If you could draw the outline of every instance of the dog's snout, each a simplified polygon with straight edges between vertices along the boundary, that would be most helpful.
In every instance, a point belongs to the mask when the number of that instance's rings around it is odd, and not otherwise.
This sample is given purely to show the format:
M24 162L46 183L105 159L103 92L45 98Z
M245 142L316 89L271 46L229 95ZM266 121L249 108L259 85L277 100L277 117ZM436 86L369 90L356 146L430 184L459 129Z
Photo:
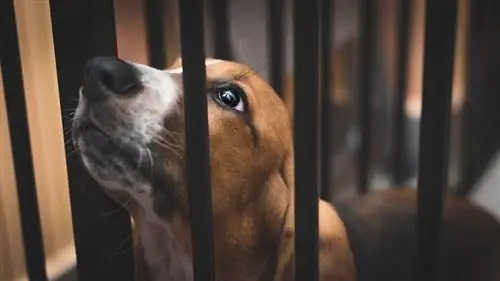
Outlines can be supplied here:
M142 86L140 79L140 74L136 68L131 64L117 58L111 57L97 57L88 61L85 67L84 78L83 93L89 100L96 101L100 101L104 100L110 95L114 95L119 96L133 94L139 92Z

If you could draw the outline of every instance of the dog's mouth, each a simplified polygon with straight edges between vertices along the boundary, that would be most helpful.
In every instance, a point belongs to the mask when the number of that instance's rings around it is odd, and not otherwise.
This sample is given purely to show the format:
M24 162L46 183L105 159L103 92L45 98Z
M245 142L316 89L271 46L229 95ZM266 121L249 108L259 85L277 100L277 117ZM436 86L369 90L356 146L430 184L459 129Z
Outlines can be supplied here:
M94 123L90 121L85 121L76 126L73 130L73 137L79 151L84 158L86 163L91 165L93 172L98 173L98 178L106 179L110 174L119 175L124 175L133 172L140 176L151 173L152 165L146 156L149 152L147 148L132 142L125 142L104 131Z
M179 206L180 198L179 191L173 187L179 185L162 168L161 162L155 156L147 147L143 147L137 144L123 142L102 130L95 124L89 121L80 124L73 129L73 136L87 168L99 182L113 183L114 186L126 186L139 193L147 192L141 187L141 183L147 183L152 186L153 206L154 211L165 216L169 215Z

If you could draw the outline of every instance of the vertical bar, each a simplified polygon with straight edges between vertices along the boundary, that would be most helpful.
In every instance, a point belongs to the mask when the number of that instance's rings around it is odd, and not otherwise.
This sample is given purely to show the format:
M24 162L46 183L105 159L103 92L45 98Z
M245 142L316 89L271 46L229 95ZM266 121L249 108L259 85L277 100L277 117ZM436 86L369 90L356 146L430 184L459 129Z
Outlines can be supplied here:
M230 36L229 29L230 27L228 14L229 10L228 5L228 0L211 0L210 6L211 10L214 27L214 35L215 57L219 59L228 60L232 60L233 56L231 49Z
M160 70L166 68L166 60L167 52L165 42L165 23L164 19L165 9L165 0L143 0L146 24L146 31L148 43L148 55L149 65Z
M498 108L500 101L500 84L497 79L500 75L500 52L500 34L495 27L500 26L500 19L498 15L500 11L500 4L497 0L469 1L469 23L467 55L467 80L466 84L467 90L466 99L463 110L461 148L461 176L457 192L461 196L468 196L473 190L477 182L483 175L500 148L500 131L497 126L500 122L500 112Z
M360 10L359 18L360 22L360 51L359 56L360 70L359 107L359 124L362 138L360 150L358 156L359 179L358 188L360 193L366 193L369 189L371 161L371 151L370 147L372 138L371 129L372 98L373 84L372 78L373 64L373 53L375 41L376 22L374 17L376 1L370 0L360 0L358 5Z
M5 93L5 97L15 174L20 213L24 251L27 273L30 280L38 280L43 281L47 280L45 264L45 256L37 198L37 194L32 155L26 103L23 82L21 61L14 6L14 1L3 1L0 6L1 32L0 42L2 42L1 64Z
M204 47L204 25L203 0L179 0L181 35L181 50L184 70L183 75L186 136L186 175L189 198L193 261L194 281L210 281L215 280L214 265L214 256L212 214L212 210L209 151L206 87L205 56Z
M319 119L320 115L319 97L319 16L320 0L308 1L294 0L294 86L295 90L294 129L295 181L295 273L296 280L303 280L314 281L319 279L318 254L318 196L320 172L319 167Z
M397 2L398 7L397 32L397 55L396 78L396 98L394 114L394 144L393 177L393 181L396 186L400 186L404 183L406 172L404 169L406 160L407 146L407 136L405 112L405 106L407 86L408 70L409 39L410 17L410 0L401 0Z
M333 45L331 41L333 34L332 17L333 19L333 0L321 0L320 31L320 56L321 54L320 64L321 74L320 72L321 110L321 115L320 146L321 156L320 160L321 180L320 184L321 190L321 198L328 201L330 200L333 181L330 180L330 176L333 172L332 157L333 153L332 126L333 107L331 98L333 89L332 84L332 51Z
M270 79L271 85L277 93L281 96L283 95L283 60L284 56L283 45L284 35L283 31L284 27L283 8L285 0L267 0L267 19L268 27L267 31L268 39L267 37L268 45L268 55L270 63Z
M423 103L420 127L418 192L417 233L417 250L416 281L434 281L439 280L439 260L444 191L447 185L448 157L449 127L455 41L457 9L457 0L426 1L426 13L423 76Z
M69 132L72 126L70 118L65 117L63 121L65 136L68 178L70 191L73 227L77 259L78 281L114 280L129 281L134 280L134 267L129 215L123 208L108 197L88 173L84 167L72 144ZM78 93L83 73L84 66L88 59L97 55L116 55L116 41L113 0L60 1L52 0L50 4L58 83L62 115L68 115L68 110L73 110L77 107ZM112 215L102 216L111 211Z

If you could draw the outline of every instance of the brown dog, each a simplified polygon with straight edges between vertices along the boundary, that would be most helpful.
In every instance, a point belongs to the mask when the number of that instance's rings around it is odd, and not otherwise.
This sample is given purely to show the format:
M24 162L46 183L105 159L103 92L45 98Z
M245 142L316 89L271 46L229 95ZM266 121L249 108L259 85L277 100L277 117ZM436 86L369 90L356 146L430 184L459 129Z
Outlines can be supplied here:
M94 58L87 64L78 107L75 113L73 137L86 167L95 179L120 201L132 199L128 206L135 223L140 280L192 280L191 255L187 192L185 183L184 156L184 126L182 76L182 65L180 60L170 69L163 71L113 58ZM295 280L293 251L294 239L294 203L293 151L290 120L285 105L267 83L246 66L232 62L208 59L206 63L209 131L215 247L216 279L232 281L245 280ZM320 261L320 280L355 281L355 269L344 227L333 208L327 203L319 201Z
M416 248L416 191L408 187L403 189L393 189L373 192L363 196L335 204L337 210L346 227L355 259L359 281L400 281L413 280ZM441 264L442 268L442 281L500 281L500 223L488 213L463 199L450 195L446 197L444 217Z

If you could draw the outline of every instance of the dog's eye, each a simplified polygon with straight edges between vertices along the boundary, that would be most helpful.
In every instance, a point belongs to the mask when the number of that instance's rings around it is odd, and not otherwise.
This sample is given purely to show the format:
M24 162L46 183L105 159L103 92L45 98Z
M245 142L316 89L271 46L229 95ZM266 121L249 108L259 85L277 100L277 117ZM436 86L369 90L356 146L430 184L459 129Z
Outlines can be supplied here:
M219 86L216 90L216 98L220 100L223 104L232 108L240 112L245 112L245 105L242 96L244 93L243 89L242 89L236 85L229 84L231 85L223 85Z

